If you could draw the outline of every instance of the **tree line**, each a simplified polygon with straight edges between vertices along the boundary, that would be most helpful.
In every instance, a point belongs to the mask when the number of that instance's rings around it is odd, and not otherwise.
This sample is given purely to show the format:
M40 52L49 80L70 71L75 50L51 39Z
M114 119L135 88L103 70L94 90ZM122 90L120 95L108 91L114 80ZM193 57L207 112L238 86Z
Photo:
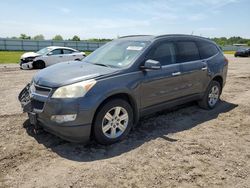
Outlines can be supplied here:
M227 45L240 44L247 44L249 47L250 45L250 39L248 39L240 37L232 37L228 38L224 37L219 37L221 38L211 38L211 40L215 41L218 45L223 46ZM25 39L32 40L45 40L45 37L41 34L37 35L33 37L29 36L25 34L20 34L20 36L18 37L12 37L12 39L22 39L27 40ZM111 39L107 39L103 38L101 39L95 38L91 38L84 41L97 42L107 42L113 40ZM64 40L62 36L60 35L56 35L51 39L57 41ZM81 41L80 37L76 35L71 38L65 40L76 41Z
M250 46L250 39L248 39L240 37L232 37L228 38L224 37L219 37L221 38L210 38L214 41L219 45L222 46L228 45L239 44L248 44L246 45Z
M24 34L20 34L20 36L18 37L11 37L11 39L15 39L32 40L45 40L45 37L41 34L31 37L31 36ZM69 39L65 39L60 35L55 35L52 39L52 40L59 41L63 40L76 41L81 41L80 37L76 35ZM109 39L101 38L102 39L96 38L90 38L92 39L88 39L84 41L97 42L107 42L112 40L113 39Z

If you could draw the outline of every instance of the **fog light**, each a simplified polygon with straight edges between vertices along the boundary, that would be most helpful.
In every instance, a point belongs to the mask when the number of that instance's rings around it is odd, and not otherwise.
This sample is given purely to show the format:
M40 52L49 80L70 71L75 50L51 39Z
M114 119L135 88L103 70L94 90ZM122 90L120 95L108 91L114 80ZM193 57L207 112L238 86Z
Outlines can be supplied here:
M55 115L51 116L51 120L57 122L57 123L61 123L73 121L76 119L77 114L71 114L67 115Z

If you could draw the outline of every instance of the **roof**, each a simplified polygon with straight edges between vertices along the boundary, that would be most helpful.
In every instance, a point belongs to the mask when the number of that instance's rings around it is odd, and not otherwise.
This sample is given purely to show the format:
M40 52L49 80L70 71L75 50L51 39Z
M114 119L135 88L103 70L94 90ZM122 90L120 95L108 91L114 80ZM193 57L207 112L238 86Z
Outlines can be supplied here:
M76 50L74 49L69 47L57 46L48 46L47 48L55 49L59 48L63 49L67 49Z
M133 35L121 37L118 39L125 40L137 40L141 41L142 40L147 41L151 41L163 38L181 37L193 38L207 40L211 41L210 39L199 36L183 34L167 34L165 35L156 35L158 36L150 35Z

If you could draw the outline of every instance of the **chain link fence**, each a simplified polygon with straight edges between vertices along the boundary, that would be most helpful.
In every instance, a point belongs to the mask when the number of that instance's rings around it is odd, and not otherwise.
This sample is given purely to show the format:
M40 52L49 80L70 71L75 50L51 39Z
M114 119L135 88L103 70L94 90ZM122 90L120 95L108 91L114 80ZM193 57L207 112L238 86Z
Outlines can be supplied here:
M78 41L64 41L44 40L31 40L11 39L6 39L0 38L0 50L5 51L37 51L43 48L50 46L59 46L70 47L76 49L80 51L93 51L98 48L104 44L106 43L102 42L98 42Z

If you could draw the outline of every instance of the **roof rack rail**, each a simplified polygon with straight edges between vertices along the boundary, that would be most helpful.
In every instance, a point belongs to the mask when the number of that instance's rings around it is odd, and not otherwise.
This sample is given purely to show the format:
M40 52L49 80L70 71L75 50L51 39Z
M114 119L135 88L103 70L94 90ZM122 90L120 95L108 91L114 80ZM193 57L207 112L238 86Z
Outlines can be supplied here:
M163 35L159 35L154 38L158 38L170 36L193 36L195 35L183 34L167 34Z
M129 35L120 37L119 38L135 37L148 36L152 36L150 35Z
M192 37L197 38L208 39L210 38L195 35L189 34L168 34L164 35L159 35L154 38L159 38L171 36L177 36L177 37L179 36L182 37L180 36L185 37Z

